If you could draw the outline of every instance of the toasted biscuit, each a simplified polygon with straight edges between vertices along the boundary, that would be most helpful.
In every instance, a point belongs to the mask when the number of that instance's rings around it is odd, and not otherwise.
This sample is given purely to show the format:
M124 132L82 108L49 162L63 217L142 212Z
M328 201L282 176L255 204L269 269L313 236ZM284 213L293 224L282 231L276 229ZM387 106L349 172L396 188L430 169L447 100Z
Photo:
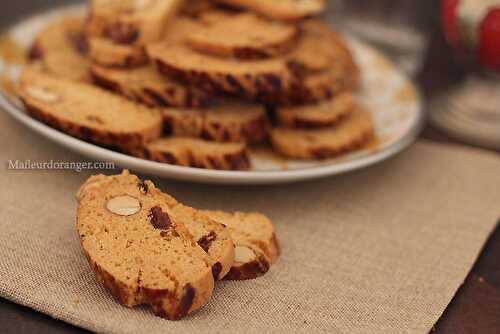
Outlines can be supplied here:
M167 76L198 87L214 94L227 94L274 105L280 105L310 103L321 101L332 97L337 93L344 90L356 89L359 83L359 70L355 64L352 56L342 39L323 25L313 21L304 25L304 31L296 49L285 55L263 60L239 60L235 58L222 58L204 54L195 51L178 41L161 43L148 48L148 53L162 73ZM329 45L318 49L314 46L320 42ZM318 59L313 56L317 55Z
M169 77L194 85L209 92L234 95L255 98L263 93L270 94L280 94L291 86L295 79L282 59L268 59L256 61L243 61L230 58L220 58L199 53L180 43L163 43L148 47L148 53L161 73Z
M233 57L247 59L256 59L272 57L286 53L293 47L299 35L299 31L296 26L267 20L250 13L244 13L220 19L209 26L203 26L189 33L187 37L187 42L191 48L203 53L224 57Z
M238 142L259 143L268 138L269 124L265 109L261 106L238 103L226 103L209 108L205 110L184 110L168 108L163 109L165 128L167 132L175 136L186 137L197 137L212 141L223 142Z
M24 70L21 76L18 93L29 114L47 124L71 135L100 145L125 149L144 145L160 136L162 129L162 117L160 111L135 104L91 85L56 77L29 68Z
M274 150L285 157L299 159L324 159L336 156L340 154L354 150L364 143L373 136L374 128L372 117L370 113L359 108L339 124L333 127L317 129L304 129L276 128L271 131L271 142Z
M218 2L223 3L237 7L254 11L262 15L273 19L282 20L298 20L310 16L317 15L324 11L326 4L326 0L272 0L274 1L266 0L217 0Z
M89 59L96 64L107 67L132 67L144 65L149 61L143 47L130 45L123 45L114 43L110 40L102 37L91 37L88 39L89 51Z
M50 24L38 34L30 50L30 56L31 60L41 61L43 70L59 77L79 81L90 81L90 76L88 70L89 66L89 62L83 54L86 50L86 45L82 34L83 24L83 18L79 17L70 17Z
M276 260L280 254L280 246L271 221L264 215L257 213L245 213L241 212L229 213L218 211L201 211L209 218L226 226L235 245L236 255L235 262L231 268L225 279L234 280L239 280L252 279L265 274Z
M85 254L98 279L121 304L130 307L143 304L150 305L156 315L173 320L177 320L198 309L208 301L214 288L213 260L197 243L190 232L189 227L196 233L220 225L207 219L193 209L185 207L178 203L173 198L157 189L151 181L141 182L137 177L125 171L120 175L110 176L99 175L90 177L78 192L77 227L81 244ZM226 235L224 239L218 238L212 242L214 249L220 246L231 256L234 252L231 241ZM218 232L224 233L222 226Z
M284 127L299 128L314 128L332 126L342 120L353 112L356 108L352 93L346 92L338 95L329 100L324 101L317 104L285 107L280 107L276 108L276 114L279 125Z
M159 41L163 36L165 25L168 19L174 16L183 4L183 0L91 0L89 13L86 26L86 34L89 38L96 37L106 38L116 44L122 44L140 46Z
M145 104L151 107L168 107L191 108L197 108L206 106L212 101L212 97L199 89L185 85L160 75L152 66L147 65L145 66L129 69L113 68L108 68L100 66L91 66L91 73L95 83L103 87L116 92L128 98Z
M141 158L164 163L182 166L208 169L223 170L249 170L250 164L246 145L243 143L219 143L207 141L200 139L184 137L171 137L169 138L162 138L148 144L141 149L135 149L130 151L131 154Z

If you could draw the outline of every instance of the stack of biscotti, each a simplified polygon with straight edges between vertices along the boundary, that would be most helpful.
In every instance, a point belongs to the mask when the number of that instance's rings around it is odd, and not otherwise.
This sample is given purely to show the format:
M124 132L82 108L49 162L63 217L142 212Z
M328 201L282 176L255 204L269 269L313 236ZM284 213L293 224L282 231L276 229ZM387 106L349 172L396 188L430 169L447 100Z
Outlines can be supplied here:
M201 211L185 206L161 191L150 181L143 181L125 170L121 175L109 176L100 175L89 178L78 191L77 228L83 250L98 279L121 304L130 307L143 304L150 305L156 315L173 320L177 320L200 308L208 301L212 294L215 282L220 279L243 280L256 278L266 273L277 259L280 253L280 247L272 224L268 218L258 213L229 213L217 211Z
M375 133L370 111L356 101L356 91L360 85L361 73L345 41L315 16L323 12L326 3L322 0L293 0L271 1L249 0L198 0L194 1L166 0L90 0L86 18L69 18L53 24L40 33L30 53L45 74L73 81L82 81L113 93L142 110L144 106L162 115L162 134L138 146L125 147L119 143L108 143L126 153L140 158L181 166L225 170L246 170L252 168L249 147L270 144L275 153L287 158L311 160L330 158L363 147ZM104 113L106 109L89 113Z

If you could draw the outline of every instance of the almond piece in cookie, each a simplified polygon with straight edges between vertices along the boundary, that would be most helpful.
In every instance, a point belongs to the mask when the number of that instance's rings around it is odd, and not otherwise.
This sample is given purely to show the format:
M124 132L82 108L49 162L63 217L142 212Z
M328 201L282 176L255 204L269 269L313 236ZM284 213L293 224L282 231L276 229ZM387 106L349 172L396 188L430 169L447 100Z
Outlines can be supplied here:
M257 213L246 213L240 212L232 213L228 213L220 211L203 211L203 213L211 219L226 226L235 245L235 261L231 269L225 278L231 280L243 280L256 278L266 273L280 255L280 246L271 221L264 215Z
M213 98L210 95L196 88L188 86L162 76L151 66L145 66L127 69L103 67L95 65L91 67L91 73L95 83L104 88L109 89L135 101L143 103L151 107L165 107L196 108L203 107L209 104Z
M259 59L277 56L288 52L294 45L299 35L299 31L297 26L267 20L250 13L244 13L220 19L216 22L208 26L203 26L189 33L187 37L187 42L191 48L200 52L222 57L233 57L247 59Z
M353 113L343 121L334 127L315 129L306 129L276 128L271 131L271 142L274 150L278 153L288 158L303 159L324 159L334 157L340 154L355 150L368 141L374 135L374 126L371 114L358 106Z
M259 14L273 19L290 21L291 20L298 20L322 13L325 9L326 5L326 0L245 0L217 0L218 2L223 3L240 8L254 11Z
M336 124L352 113L356 108L353 95L349 92L345 92L335 96L329 100L324 101L317 104L285 107L278 107L276 110L276 114L279 125L284 127L299 128L314 128L332 126Z
M71 17L50 24L38 34L30 50L30 59L40 61L43 70L59 77L79 81L90 82L90 76L88 70L89 66L89 62L83 54L86 50L86 45L84 41L82 33L83 27L83 18L77 17Z
M162 138L154 141L140 149L131 150L131 154L141 158L159 162L182 166L218 170L248 170L250 166L246 143L217 143L195 138L181 137L171 137L169 138Z
M83 185L78 193L77 228L83 250L98 279L121 304L130 307L143 304L151 306L154 313L158 316L173 320L177 320L195 311L205 304L212 294L214 283L212 261L209 255L199 246L186 226L191 225L188 215L178 214L183 210L176 201L156 188L151 182L142 182L135 176L125 171L121 175L111 176L93 176ZM234 253L229 249L233 244L229 241L227 245L229 257ZM200 230L205 227L200 221Z
M165 128L171 134L175 136L199 137L207 140L221 142L238 142L259 143L267 139L270 126L265 109L261 106L241 103L226 103L203 110L162 109L165 123Z
M40 72L31 68L27 68L22 73L18 90L19 96L26 108L28 113L37 119L55 128L81 139L105 146L125 149L144 145L160 136L162 129L162 117L160 111L135 104L91 85L64 79Z

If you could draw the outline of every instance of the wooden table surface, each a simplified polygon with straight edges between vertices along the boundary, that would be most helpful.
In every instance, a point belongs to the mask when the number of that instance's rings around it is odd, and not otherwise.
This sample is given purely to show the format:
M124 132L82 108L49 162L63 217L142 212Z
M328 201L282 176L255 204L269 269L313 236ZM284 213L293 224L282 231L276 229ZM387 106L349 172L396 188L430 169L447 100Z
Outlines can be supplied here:
M463 285L433 329L433 333L460 334L500 334L500 227L497 227ZM459 67L454 64L450 51L444 44L444 40L438 26L435 24L431 47L424 67L418 78L418 82L425 96L429 99L463 78L463 74ZM86 333L84 330L54 319L30 309L0 298L0 315L1 333L9 334L40 333ZM27 7L31 12L45 7L49 4L66 3L70 1L58 0L17 0L3 3L0 13L0 25L6 25L25 13ZM427 125L421 136L424 138L453 145L467 145Z

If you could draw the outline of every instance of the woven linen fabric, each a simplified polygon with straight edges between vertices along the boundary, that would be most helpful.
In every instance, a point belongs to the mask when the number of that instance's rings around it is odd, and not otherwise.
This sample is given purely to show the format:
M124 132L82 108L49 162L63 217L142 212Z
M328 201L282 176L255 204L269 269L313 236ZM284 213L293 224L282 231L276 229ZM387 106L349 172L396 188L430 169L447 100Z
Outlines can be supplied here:
M498 156L484 152L420 141L395 158L370 168L345 175L291 185L251 187L224 187L188 184L154 179L159 187L188 205L210 209L260 211L270 216L274 222L283 248L283 255L265 276L255 280L240 282L218 281L211 301L199 311L178 322L156 318L147 307L128 308L120 306L96 280L81 250L75 226L75 191L92 172L8 170L8 161L17 159L81 161L85 160L30 132L0 112L0 158L3 165L0 170L0 296L73 324L101 333L263 333L428 333L442 313L463 281L500 216L500 160Z

